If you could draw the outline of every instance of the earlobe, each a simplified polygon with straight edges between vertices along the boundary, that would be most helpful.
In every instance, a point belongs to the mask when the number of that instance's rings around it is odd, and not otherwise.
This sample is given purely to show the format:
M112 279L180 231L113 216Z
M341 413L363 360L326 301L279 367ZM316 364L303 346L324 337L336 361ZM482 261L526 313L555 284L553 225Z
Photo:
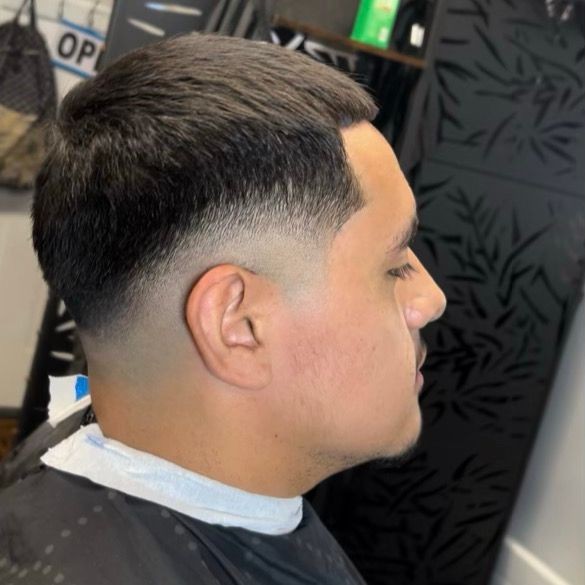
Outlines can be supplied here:
M186 321L199 355L209 372L226 383L246 388L257 388L266 385L270 378L270 367L267 350L259 338L254 316L262 313L255 304L261 303L261 295L254 295L252 291L254 276L236 266L223 265L212 268L200 278L191 290L188 296L185 309Z

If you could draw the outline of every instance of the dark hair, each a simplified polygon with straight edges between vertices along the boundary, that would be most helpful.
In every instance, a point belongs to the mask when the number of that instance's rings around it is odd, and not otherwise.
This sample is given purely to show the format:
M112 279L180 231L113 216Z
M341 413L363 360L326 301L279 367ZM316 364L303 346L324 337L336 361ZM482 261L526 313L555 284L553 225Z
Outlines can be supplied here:
M346 75L301 54L270 44L219 36L192 34L152 44L126 55L95 77L74 87L63 100L55 125L53 144L38 177L32 210L34 246L47 283L64 301L81 330L102 331L149 293L144 282L153 283L171 264L178 251L194 245L205 255L206 243L226 241L243 231L260 237L268 225L295 238L316 239L340 227L364 203L347 161L339 128L374 117L376 108L368 93Z

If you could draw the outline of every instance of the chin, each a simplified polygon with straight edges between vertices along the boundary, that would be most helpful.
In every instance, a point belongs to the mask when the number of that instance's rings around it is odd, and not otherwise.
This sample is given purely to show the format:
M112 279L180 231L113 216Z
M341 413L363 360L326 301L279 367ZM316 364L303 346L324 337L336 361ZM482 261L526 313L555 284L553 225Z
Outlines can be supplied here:
M400 437L393 437L391 446L381 455L381 460L394 466L398 463L403 462L411 458L412 455L418 446L422 430L422 416L419 408L417 407L416 412L413 417L409 420Z
M391 428L391 434L389 434L388 425L381 431L377 422L378 431L375 436L371 435L357 450L355 445L347 449L342 457L342 465L340 469L346 469L363 464L372 464L376 467L387 468L397 467L411 458L418 446L422 428L422 415L417 402L409 416L397 430L395 426Z
M371 460L373 467L383 469L395 468L400 467L412 459L418 449L421 434L420 431L417 433L412 435L401 443L399 447L394 446L389 452L379 455Z

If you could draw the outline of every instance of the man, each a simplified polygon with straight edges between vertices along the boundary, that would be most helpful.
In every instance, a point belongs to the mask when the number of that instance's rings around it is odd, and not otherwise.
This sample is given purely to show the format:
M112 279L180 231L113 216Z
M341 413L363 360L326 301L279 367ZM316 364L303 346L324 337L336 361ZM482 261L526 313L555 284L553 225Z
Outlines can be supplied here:
M267 44L214 36L188 35L137 50L69 92L60 109L53 146L38 179L33 209L33 241L46 279L74 315L87 358L92 405L98 422L84 426L46 453L37 469L0 494L0 582L101 584L220 583L364 583L302 495L328 476L367 461L398 457L413 448L422 427L418 400L424 351L419 330L444 312L445 297L409 247L417 226L415 201L389 145L370 123L377 110L366 92L349 78L302 55Z

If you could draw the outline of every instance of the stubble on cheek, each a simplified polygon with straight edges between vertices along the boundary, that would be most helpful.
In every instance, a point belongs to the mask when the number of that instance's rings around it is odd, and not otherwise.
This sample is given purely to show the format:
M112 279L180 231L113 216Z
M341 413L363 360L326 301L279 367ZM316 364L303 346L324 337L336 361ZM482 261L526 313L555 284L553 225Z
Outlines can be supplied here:
M346 386L344 379L347 374L346 368L353 358L343 345L339 343L339 337L342 333L334 330L327 324L313 322L302 326L295 326L294 336L291 340L288 369L291 383L290 409L294 414L294 424L307 433L314 439L326 429L332 429L337 415L345 406L347 397L345 396Z

